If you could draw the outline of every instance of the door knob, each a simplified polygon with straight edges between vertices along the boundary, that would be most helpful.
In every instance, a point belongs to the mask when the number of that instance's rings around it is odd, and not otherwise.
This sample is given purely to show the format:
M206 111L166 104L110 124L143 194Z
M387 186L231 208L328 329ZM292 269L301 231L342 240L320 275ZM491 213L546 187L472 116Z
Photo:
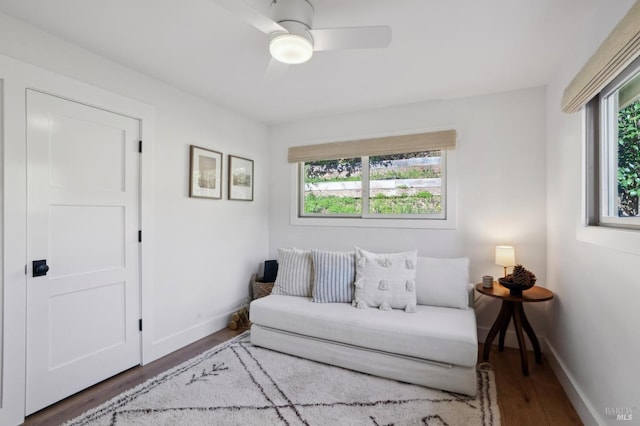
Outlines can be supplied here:
M46 263L46 259L42 260L39 260L33 261L33 277L43 276L47 274L49 267Z

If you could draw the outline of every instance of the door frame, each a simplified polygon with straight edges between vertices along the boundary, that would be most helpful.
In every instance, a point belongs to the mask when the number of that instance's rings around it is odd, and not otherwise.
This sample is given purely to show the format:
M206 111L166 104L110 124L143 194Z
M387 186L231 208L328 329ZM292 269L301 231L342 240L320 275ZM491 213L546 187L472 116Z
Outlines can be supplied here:
M1 369L0 406L0 424L18 424L24 421L25 406L26 340L26 281L27 249L26 228L27 224L26 147L26 90L30 89L130 117L139 120L143 151L140 161L140 190L139 223L144 237L140 249L140 310L144 323L141 339L141 363L146 365L151 359L151 348L153 340L153 239L154 235L152 158L153 154L153 130L155 126L155 108L136 100L63 76L53 72L0 55L1 105L0 128L2 132L0 143L3 151L1 180L3 202L0 217L4 234L4 244L1 251L3 257L0 286L4 291L0 301L2 308L0 352Z

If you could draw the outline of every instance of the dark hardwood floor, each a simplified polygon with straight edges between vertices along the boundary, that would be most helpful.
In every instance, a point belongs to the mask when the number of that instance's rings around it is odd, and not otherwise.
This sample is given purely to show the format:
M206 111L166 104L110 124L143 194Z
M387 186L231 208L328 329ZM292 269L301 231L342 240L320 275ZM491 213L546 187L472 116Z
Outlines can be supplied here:
M530 376L526 377L521 374L519 352L515 349L507 348L502 352L498 351L497 346L493 346L490 355L490 361L496 376L498 398L503 426L578 425L582 424L569 400L546 361L541 365L535 364L532 351L529 355ZM28 417L23 425L58 425L67 421L162 372L179 364L237 335L244 330L232 330L224 329L145 366L135 367L40 411ZM482 352L482 344L479 348L479 360Z

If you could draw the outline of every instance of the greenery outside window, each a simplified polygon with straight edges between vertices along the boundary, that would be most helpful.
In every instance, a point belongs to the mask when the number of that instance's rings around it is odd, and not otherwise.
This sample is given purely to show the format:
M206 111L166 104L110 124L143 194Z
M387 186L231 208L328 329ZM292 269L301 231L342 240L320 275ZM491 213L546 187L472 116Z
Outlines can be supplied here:
M362 213L362 157L345 159L312 161L300 164L302 182L300 186L302 191L301 204L301 216L323 215L354 216L359 217Z
M597 225L640 229L640 61L635 61L626 69L595 98L589 102L586 108L588 149L587 153L588 169L591 175L587 177L587 212L589 225Z
M445 219L446 183L445 174L446 156L444 149L406 153L356 157L345 159L300 162L300 174L299 178L300 196L299 216L378 218Z

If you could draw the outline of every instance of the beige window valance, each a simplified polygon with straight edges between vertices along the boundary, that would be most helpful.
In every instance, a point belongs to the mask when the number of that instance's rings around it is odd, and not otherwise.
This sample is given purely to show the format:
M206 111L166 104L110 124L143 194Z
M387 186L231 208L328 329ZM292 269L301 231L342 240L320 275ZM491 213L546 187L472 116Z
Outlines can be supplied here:
M561 106L564 112L571 113L578 111L595 96L634 60L640 56L640 2L637 1L608 37L566 88L564 92Z
M434 132L367 139L319 144L302 146L290 147L288 153L288 162L292 163L325 160L331 160L364 156L385 155L434 150L450 150L455 148L457 135L455 130L446 130Z

